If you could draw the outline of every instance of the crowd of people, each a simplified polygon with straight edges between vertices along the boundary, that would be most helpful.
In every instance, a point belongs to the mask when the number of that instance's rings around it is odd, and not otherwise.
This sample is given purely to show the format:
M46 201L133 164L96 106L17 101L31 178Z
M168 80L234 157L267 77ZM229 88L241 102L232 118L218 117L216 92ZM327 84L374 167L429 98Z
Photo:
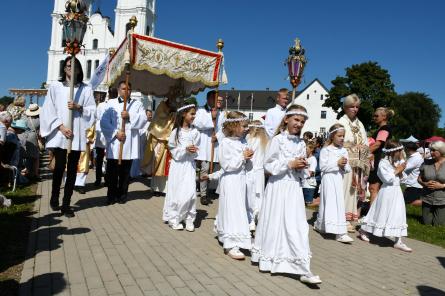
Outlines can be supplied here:
M311 254L305 205L320 205L314 227L318 232L335 234L337 242L349 244L355 240L349 233L358 232L357 237L369 243L371 236L394 238L394 247L405 252L413 251L401 239L407 235L405 203L417 203L421 200L424 222L433 225L445 225L445 142L433 142L430 147L431 160L420 154L415 143L402 144L392 139L390 121L395 112L384 107L375 110L374 119L378 129L370 138L358 117L360 98L353 93L343 100L344 115L330 128L326 137L315 137L310 133L301 134L308 117L305 107L297 104L289 104L288 90L283 88L277 93L277 105L266 113L264 121L259 120L251 121L240 111L224 111L221 106L222 98L214 91L208 92L206 104L199 108L196 101L186 99L181 105L175 98L166 98L155 111L145 110L141 102L130 97L131 85L120 81L116 89L110 89L107 101L95 101L91 87L83 83L83 74L79 63L75 77L71 77L71 58L64 60L64 75L60 81L51 85L41 112L40 122L35 120L36 113L29 112L24 120L16 111L0 113L1 131L8 129L8 136L20 146L19 135L25 130L35 133L37 139L43 137L54 158L50 207L68 217L76 215L69 205L75 186L84 187L93 146L96 169L95 186L101 186L103 176L107 187L107 204L126 203L131 176L152 176L151 189L160 194L165 193L162 220L174 230L195 231L196 205L198 198L203 205L211 204L212 187L219 196L218 208L214 226L217 237L227 255L236 260L246 259L244 250L250 250L252 262L257 263L262 272L299 274L301 281L310 284L321 284L320 277L312 273L310 267ZM70 79L74 79L75 91L74 101L68 101ZM66 175L62 204L58 204L63 175ZM69 110L73 111L73 125L69 128ZM1 136L0 141L3 150L5 136ZM23 167L14 162L22 175ZM35 172L32 168L25 167L28 173ZM401 184L406 184L406 190L402 192Z

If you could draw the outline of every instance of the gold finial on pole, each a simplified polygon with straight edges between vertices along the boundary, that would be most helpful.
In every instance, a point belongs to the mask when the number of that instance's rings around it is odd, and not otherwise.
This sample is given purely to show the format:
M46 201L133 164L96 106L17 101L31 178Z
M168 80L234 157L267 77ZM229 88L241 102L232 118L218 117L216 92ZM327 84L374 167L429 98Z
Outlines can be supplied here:
M129 21L129 23L131 30L135 30L134 29L137 25L138 21L136 17L137 16L132 16Z
M219 52L221 52L224 46L224 42L223 39L219 38L221 39L218 39L216 46L217 46Z
M109 55L111 56L115 54L116 50L115 48L110 48L109 51Z

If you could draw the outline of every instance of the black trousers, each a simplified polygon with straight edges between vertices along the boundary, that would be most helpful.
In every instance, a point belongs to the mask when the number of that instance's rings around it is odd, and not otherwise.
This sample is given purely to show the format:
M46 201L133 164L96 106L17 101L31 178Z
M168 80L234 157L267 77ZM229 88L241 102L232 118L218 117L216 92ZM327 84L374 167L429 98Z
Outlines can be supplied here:
M55 165L53 173L52 183L51 204L55 205L59 205L59 196L61 184L64 172L66 166L67 172L67 176L64 189L64 193L62 205L62 208L65 209L69 208L72 195L75 183L77 171L77 168L81 152L72 150L69 154L67 160L67 149L55 148L53 152L55 159Z
M132 160L123 160L120 166L117 159L107 159L106 179L108 184L107 197L109 201L115 201L116 199L125 201L127 197L130 175Z
M96 182L100 183L102 180L102 174L103 176L102 170L104 157L105 153L105 150L106 149L97 147L95 148L96 152Z

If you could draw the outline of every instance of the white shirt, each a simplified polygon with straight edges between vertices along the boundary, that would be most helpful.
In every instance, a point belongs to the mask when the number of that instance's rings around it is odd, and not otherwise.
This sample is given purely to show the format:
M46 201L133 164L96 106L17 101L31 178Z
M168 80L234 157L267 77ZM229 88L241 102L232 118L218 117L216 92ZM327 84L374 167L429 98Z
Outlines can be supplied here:
M206 108L202 107L197 110L195 119L192 124L197 128L201 135L198 153L197 160L207 161L211 161L211 147L212 145L211 140L213 132L214 127L210 110L209 112ZM215 132L219 142L215 142L214 149L214 155L213 162L218 162L218 143L223 139L222 132L222 125L224 117L222 112L218 111L217 116L217 122Z
M308 167L304 169L304 178L302 181L302 187L305 188L315 188L315 186L314 185L310 185L308 181L311 180L316 182L315 180L315 176L314 176L317 166L317 161L315 157L313 155L308 158L307 157ZM311 177L311 172L313 173Z
M6 126L2 123L0 121L0 143L4 143L6 140L6 130L7 132Z
M95 147L104 148L106 148L106 141L101 129L100 122L103 115L107 107L107 102L102 102L97 105L96 114L96 122L95 126L96 134Z
M407 175L404 177L403 182L407 187L424 188L418 183L418 179L420 172L420 166L423 164L424 160L422 156L419 152L415 152L407 159L406 163L406 167L403 173Z
M144 127L147 121L145 111L141 102L132 98L127 104L127 111L129 114L129 119L126 123L125 128L126 139L123 146L122 159L127 160L134 159L138 159L141 157L139 149L140 138L139 134L139 130ZM120 142L116 137L117 132L121 129L122 123L121 113L123 110L123 102L119 102L119 98L109 100L105 111L100 122L101 128L107 142L106 153L108 159L119 159Z
M267 135L271 138L273 137L275 133L285 114L286 109L278 105L274 106L276 107L267 110L265 117L265 128Z
M41 111L40 118L40 132L41 136L46 138L46 148L58 148L67 149L67 139L58 128L62 124L67 128L68 122L69 110L67 106L69 98L70 87L64 86L62 82L55 82L49 87L46 98ZM73 134L72 145L71 149L75 151L84 151L86 147L86 130L93 125L95 118L96 105L91 87L81 83L79 87L75 87L73 101L83 107L82 113L78 112L77 110L73 111L73 123L72 128Z

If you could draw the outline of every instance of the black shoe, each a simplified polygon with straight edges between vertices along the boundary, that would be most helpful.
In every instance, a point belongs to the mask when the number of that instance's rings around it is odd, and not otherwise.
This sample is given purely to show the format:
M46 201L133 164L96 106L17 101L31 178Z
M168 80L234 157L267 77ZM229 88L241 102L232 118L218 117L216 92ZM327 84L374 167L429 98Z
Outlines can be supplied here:
M75 216L74 211L70 208L62 208L61 211L62 215L63 215L68 218L71 218Z
M99 180L98 180L94 182L94 186L99 187L101 185L101 181Z
M209 201L206 196L202 196L200 199L201 204L204 205L208 205L209 203Z
M81 194L85 194L86 193L85 188L86 187L81 186L79 187L78 187L77 191Z
M120 198L118 201L119 204L125 204L127 202L127 198Z
M60 210L60 208L59 204L56 204L50 203L50 208L51 206L52 211L56 211Z
M113 199L108 199L107 197L107 205L111 205L115 203L115 200Z

